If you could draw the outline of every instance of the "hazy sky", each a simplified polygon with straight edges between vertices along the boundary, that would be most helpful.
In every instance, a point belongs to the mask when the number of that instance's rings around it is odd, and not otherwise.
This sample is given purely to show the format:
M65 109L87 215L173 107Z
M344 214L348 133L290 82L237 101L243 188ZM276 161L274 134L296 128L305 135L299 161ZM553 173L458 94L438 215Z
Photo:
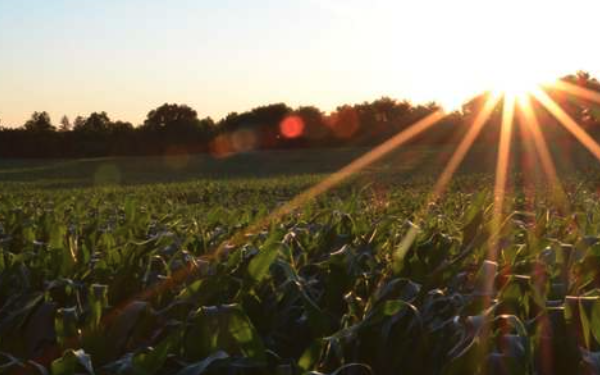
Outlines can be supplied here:
M600 1L590 0L294 0L0 0L0 117L3 125L21 125L33 111L47 110L56 123L64 113L71 118L103 110L113 118L140 123L148 111L165 102L185 103L194 107L201 116L221 117L230 111L243 111L258 105L284 101L292 106L313 104L329 111L339 104L371 100L384 95L418 102L432 100L454 105L471 93L493 86L511 85L542 80L583 69L600 73L599 27L595 26L600 18Z

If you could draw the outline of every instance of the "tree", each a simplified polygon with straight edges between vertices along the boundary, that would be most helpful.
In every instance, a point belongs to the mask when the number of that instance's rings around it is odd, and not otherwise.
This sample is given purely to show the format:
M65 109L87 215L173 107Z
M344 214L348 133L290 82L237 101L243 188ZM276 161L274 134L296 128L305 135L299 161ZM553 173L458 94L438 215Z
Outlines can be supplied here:
M214 122L209 118L200 120L196 111L192 108L184 104L172 104L166 103L149 112L143 125L139 129L140 139L143 139L144 148L146 153L169 153L176 149L178 153L190 153L201 152L207 149L211 137L215 130Z
M312 141L321 141L330 135L330 129L326 125L325 120L325 116L321 110L313 106L304 106L297 108L294 112L294 114L300 117L304 123L305 129L303 137Z
M292 113L292 109L283 103L277 103L264 106L257 107L249 111L241 113L231 113L219 123L222 131L227 132L238 130L240 128L251 128L253 129L259 127L274 128L278 128L282 120Z
M45 132L52 132L57 129L52 125L50 117L47 112L43 111L44 112L34 112L31 117L24 125L25 130L32 132L38 132L36 133Z
M563 81L566 81L585 88L595 91L600 91L600 82L588 72L584 71L579 71L574 75L569 75L562 78Z
M116 134L122 134L132 132L134 129L133 125L129 122L121 121L116 121L109 124L109 129L111 134L115 135Z
M360 118L354 106L348 105L344 105L338 107L334 113L330 114L329 119L329 124L336 138L348 140L355 135L360 128Z
M157 131L169 129L172 130L186 130L198 128L200 124L197 113L194 109L186 105L170 104L166 103L161 106L149 112L143 126L149 130Z
M214 120L210 117L206 117L206 118L200 120L199 124L201 129L204 131L208 131L211 134L215 132L216 128L216 124Z
M73 128L74 131L95 134L107 134L110 127L111 121L106 112L93 112L89 117L85 118L78 116L75 121L75 124Z
M73 129L79 128L80 127L84 125L86 118L82 116L77 116L73 122Z
M65 115L61 118L60 125L58 130L62 132L67 132L71 130L71 124L69 118Z

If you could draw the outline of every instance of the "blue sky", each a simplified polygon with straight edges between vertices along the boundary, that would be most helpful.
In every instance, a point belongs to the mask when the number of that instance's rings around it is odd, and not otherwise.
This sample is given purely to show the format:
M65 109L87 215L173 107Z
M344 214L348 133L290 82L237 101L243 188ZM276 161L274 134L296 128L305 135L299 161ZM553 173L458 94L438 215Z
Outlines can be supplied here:
M187 103L197 109L200 115L219 118L232 111L242 111L257 105L283 101L293 105L313 104L329 111L339 104L373 99L385 95L418 101L435 100L450 104L509 76L528 77L541 71L555 74L588 68L600 62L595 53L582 52L594 33L585 17L599 6L585 0L573 0L591 8L571 24L564 24L565 10L575 8L574 2L532 0L528 3L540 6L523 9L518 1L376 0L368 3L354 0L170 0L0 0L0 117L3 125L20 125L36 110L48 110L56 123L65 114L72 118L105 109L112 118L140 123L149 110L165 102ZM554 33L551 23L560 22L569 30ZM507 48L499 58L490 58L500 45ZM516 10L527 17L514 22ZM522 41L535 38L535 47ZM563 51L554 51L556 45L564 46Z

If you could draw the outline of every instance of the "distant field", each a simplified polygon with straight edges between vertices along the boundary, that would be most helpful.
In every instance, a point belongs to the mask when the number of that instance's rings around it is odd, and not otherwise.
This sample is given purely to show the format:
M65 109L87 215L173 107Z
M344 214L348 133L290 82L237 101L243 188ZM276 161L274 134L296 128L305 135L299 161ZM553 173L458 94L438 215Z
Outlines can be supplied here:
M347 148L282 151L266 151L243 154L220 159L205 155L150 157L131 157L57 160L19 159L0 159L0 183L24 183L31 186L47 188L58 188L179 182L193 181L200 179L214 179L265 178L331 174L370 150L365 148ZM409 180L413 176L435 178L448 160L454 148L449 146L430 147L426 146L408 146L391 154L361 172L371 174L382 180ZM476 146L467 156L460 173L490 173L494 171L496 158L496 147ZM554 152L555 160L559 172L568 176L597 166L584 149L575 149L567 158L563 150ZM527 174L540 173L540 165L531 162ZM514 157L517 162L528 155L523 151ZM518 162L512 168L517 172L522 171L524 167Z
M33 183L39 186L56 187L71 187L120 184L124 185L159 182L182 182L208 178L261 178L300 175L315 175L332 173L366 152L369 149L344 149L320 150L268 151L245 154L219 159L206 155L152 157L108 158L64 160L0 160L0 182L18 182ZM377 164L374 169L391 169L395 172L408 171L422 163L426 163L427 159L437 154L424 148L415 147L408 152L397 153L385 162Z

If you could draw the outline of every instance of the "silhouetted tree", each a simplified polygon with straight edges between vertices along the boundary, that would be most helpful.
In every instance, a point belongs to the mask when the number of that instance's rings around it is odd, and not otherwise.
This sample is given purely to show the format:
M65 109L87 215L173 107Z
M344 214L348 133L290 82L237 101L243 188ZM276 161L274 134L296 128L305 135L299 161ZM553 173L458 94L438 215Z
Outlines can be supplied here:
M71 124L69 118L65 115L61 118L60 125L58 130L62 132L67 132L71 130Z
M201 125L196 111L187 105L169 104L165 104L149 112L143 126L147 129L153 131L158 131L171 130L176 132L179 131L195 130Z
M579 71L573 75L568 75L562 78L562 80L572 83L578 86L586 88L591 90L600 92L600 82L588 72L584 71Z
M303 138L318 145L322 144L331 134L331 130L327 126L325 122L325 114L315 106L303 106L295 110L294 114L300 117L303 122L305 128L304 129Z
M44 132L52 132L57 129L52 125L50 117L47 112L43 111L44 112L34 112L31 117L24 125L24 129L27 131L39 133Z
M600 123L600 106L597 102L580 97L567 91L559 92L556 90L551 90L550 94L555 101L570 115L578 120L579 124L589 133L596 138L600 137L600 130L597 125ZM580 71L573 75L569 75L562 78L562 80L593 92L600 94L600 82L589 73L584 71Z
M73 128L74 132L93 134L99 135L100 134L106 134L108 133L111 121L106 112L93 112L89 117L85 118L78 117Z
M134 131L134 125L129 122L120 121L116 121L109 124L109 129L111 134L119 134L128 133Z
M196 111L190 107L184 104L169 104L167 103L149 112L145 121L140 130L146 153L195 152L200 152L207 149L210 138L215 130L214 120L208 118L200 120Z
M231 113L217 125L220 133L231 133L243 129L254 133L259 142L258 147L265 149L281 147L284 143L280 136L280 125L285 118L293 113L292 109L283 103L277 103L255 108L250 111L242 113Z
M82 116L77 116L73 122L73 128L71 129L75 130L74 129L82 127L86 120L86 118Z

